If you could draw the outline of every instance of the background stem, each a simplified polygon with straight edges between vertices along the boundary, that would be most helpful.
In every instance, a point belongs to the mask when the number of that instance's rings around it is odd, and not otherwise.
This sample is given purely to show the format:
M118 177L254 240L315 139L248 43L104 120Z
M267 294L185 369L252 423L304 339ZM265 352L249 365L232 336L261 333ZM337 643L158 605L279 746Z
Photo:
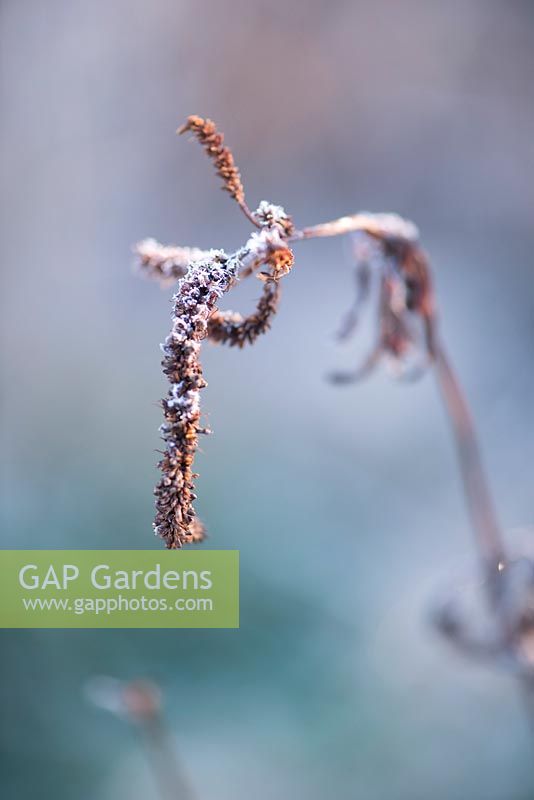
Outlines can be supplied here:
M172 736L161 714L160 713L142 720L139 724L144 741L147 757L162 800L196 800L196 795L189 785L177 756Z
M468 509L485 571L493 574L506 559L506 554L492 498L483 467L473 421L461 387L441 342L434 342L435 367L438 383L447 413L450 419L456 442L458 456Z

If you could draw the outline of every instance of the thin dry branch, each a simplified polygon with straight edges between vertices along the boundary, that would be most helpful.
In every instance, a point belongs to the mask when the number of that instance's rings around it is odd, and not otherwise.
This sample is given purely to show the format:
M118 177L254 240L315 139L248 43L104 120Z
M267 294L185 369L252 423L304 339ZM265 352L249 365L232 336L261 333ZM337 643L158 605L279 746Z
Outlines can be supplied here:
M488 483L484 471L472 417L458 380L442 344L436 344L436 355L435 359L436 373L444 402L456 441L458 456L468 507L482 560L484 577L494 578L505 563L507 558L501 532ZM494 580L489 580L490 592Z
M381 241L394 240L409 242L418 242L419 234L417 227L411 222L394 213L380 213L360 212L352 215L347 215L332 221L305 228L295 233L295 238L308 239L322 237L330 237L359 232L367 233Z

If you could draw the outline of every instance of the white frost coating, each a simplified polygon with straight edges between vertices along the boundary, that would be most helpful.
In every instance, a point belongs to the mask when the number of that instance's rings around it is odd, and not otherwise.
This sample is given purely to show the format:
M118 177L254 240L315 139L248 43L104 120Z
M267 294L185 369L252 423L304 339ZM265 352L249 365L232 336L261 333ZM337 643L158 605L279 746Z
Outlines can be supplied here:
M369 232L373 232L373 229L387 238L397 238L415 242L419 240L419 231L416 225L412 222L403 218L399 215L395 213L379 213L375 214L368 212L363 212L355 216L361 218L363 225L368 224Z
M185 275L179 280L177 291L173 298L175 312L173 318L171 331L160 347L167 359L176 357L176 347L186 348L190 356L197 357L200 347L200 340L207 335L207 324L216 302L228 289L235 280L241 263L237 255L229 256L222 250L212 250L203 253L202 259L191 259ZM181 380L177 382L171 382L165 402L167 409L179 409L185 417L193 417L200 412L200 391L196 388L187 387L187 380ZM172 448L175 444L173 426L164 422L160 429L161 436Z
M257 210L253 213L253 217L257 220L261 227L278 227L281 231L285 231L291 219L282 206L273 204L264 200L260 202Z
M245 249L249 250L254 257L263 257L273 250L280 249L287 247L285 240L279 229L275 228L270 229L266 228L258 232L253 232L245 245Z
M227 255L221 250L204 250L194 247L164 246L151 237L136 244L135 251L139 257L141 270L149 277L156 279L164 286L174 282L193 281L203 287L208 287L219 298L229 287L222 288L226 276L232 274L232 281L237 279L239 268L251 268L265 259L269 252L286 247L287 238L292 224L291 219L282 206L273 204L263 200L253 215L261 229L252 233L245 245L231 255ZM184 312L196 308L199 315L204 311L198 307L198 297L184 293L181 299L181 307ZM181 337L187 335L185 331L175 332Z
M246 243L235 255L241 269L245 270L250 270L261 264L275 250L287 248L287 239L279 227L266 228L259 231L254 231L250 236Z
M335 236L350 233L362 232L378 236L384 239L399 239L413 243L419 240L419 232L415 224L394 213L384 213L374 214L366 212L356 214L342 217L336 220L305 229L304 235L308 237Z

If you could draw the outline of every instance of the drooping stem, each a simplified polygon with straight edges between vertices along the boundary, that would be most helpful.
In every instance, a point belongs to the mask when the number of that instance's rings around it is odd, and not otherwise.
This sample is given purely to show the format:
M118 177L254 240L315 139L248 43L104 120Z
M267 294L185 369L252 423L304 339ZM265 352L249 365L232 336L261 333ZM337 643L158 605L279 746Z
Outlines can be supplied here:
M492 497L483 467L476 434L471 414L455 372L441 343L434 342L434 359L437 378L447 413L450 419L456 443L459 462L468 508L486 576L494 575L506 561L506 553Z
M147 757L162 800L195 800L196 796L185 777L174 748L172 738L162 717L160 714L143 719L139 726L144 740Z
M197 794L190 784L177 754L172 734L163 712L159 688L154 684L145 680L136 680L125 682L106 676L92 678L86 685L87 698L101 709L112 713L129 722L142 739L149 767L153 775L159 797L163 800L197 800Z
M438 382L447 413L450 419L456 443L461 474L469 513L482 563L484 576L489 578L490 591L495 600L497 588L495 577L506 562L506 553L492 497L483 467L475 429L471 414L456 374L442 345L436 336L435 328L434 305L429 285L426 295L428 302L422 302L420 312L423 318L427 351L435 366ZM360 213L303 229L295 233L295 238L304 239L342 235L350 232L361 231L382 240L386 231L388 238L397 236L407 241L417 238L417 229L411 224L394 215L372 215ZM368 363L372 366L377 358L373 352Z

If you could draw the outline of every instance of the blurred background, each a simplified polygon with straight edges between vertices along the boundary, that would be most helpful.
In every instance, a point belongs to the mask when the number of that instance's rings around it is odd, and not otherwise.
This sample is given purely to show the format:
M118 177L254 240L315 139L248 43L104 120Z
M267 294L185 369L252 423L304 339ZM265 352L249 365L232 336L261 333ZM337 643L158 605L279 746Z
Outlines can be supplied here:
M204 2L200 0L1 1L2 262L2 548L159 548L151 530L162 380L159 345L169 330L171 293L134 274L131 246L146 235L165 242L234 249L246 240L250 227L220 186L199 146L175 137L175 129L192 112L216 119L234 151L252 208L263 198L283 204L301 226L362 209L397 212L417 222L434 267L443 332L471 402L503 525L510 529L534 519L532 490L533 312L534 5L529 1L345 0ZM462 659L434 634L426 619L434 593L474 553L449 433L431 373L414 385L398 385L382 372L358 387L339 389L324 381L329 369L356 364L359 344L337 345L334 334L352 296L353 280L347 242L335 239L300 244L273 330L248 351L205 346L205 412L215 435L202 442L198 510L210 530L209 548L240 548L242 570L241 628L237 631L3 631L0 665L3 744L2 798L156 799L157 791L131 727L88 704L83 687L94 674L151 679L162 688L168 722L198 798L421 800L525 800L534 796L533 741L512 679ZM251 280L230 297L230 306L247 309L260 290Z

